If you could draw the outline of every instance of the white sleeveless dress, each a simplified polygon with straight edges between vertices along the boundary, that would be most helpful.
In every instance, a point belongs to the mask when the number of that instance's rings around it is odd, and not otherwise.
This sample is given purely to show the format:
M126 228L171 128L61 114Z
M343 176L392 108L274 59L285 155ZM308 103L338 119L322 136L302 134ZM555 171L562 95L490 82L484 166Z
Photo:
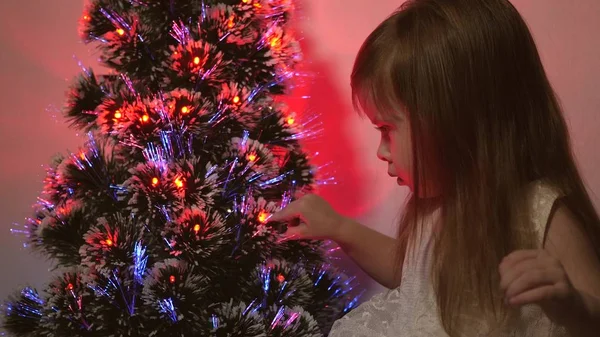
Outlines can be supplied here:
M435 296L431 281L429 268L432 262L431 250L433 245L431 226L439 214L439 209L433 213L429 228L424 229L421 243L405 258L400 287L393 290L376 295L334 323L329 337L411 337L448 336L443 328L438 314ZM537 305L526 305L521 308L519 317L491 334L483 323L467 336L486 336L503 337L507 336L550 337L569 336L564 328L554 325ZM557 190L539 180L529 185L530 215L538 233L539 247L542 247L546 224L554 202L561 195Z

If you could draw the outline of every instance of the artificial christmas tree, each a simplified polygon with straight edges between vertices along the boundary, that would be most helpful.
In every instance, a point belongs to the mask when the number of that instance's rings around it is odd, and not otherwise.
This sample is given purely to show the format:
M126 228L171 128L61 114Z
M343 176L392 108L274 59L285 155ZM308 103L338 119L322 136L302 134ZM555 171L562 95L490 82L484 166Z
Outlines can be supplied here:
M87 132L89 139L79 152L57 157L48 170L44 190L32 219L24 226L28 245L56 262L57 274L42 294L28 287L19 292L6 304L3 326L13 336L325 336L333 322L356 304L350 280L331 266L320 241L279 241L279 234L286 224L265 223L269 215L286 206L298 191L309 191L320 182L300 141L315 134L310 117L294 115L282 100L296 81L300 50L289 23L295 7L292 0L93 0L81 20L83 41L99 45L102 63L111 70L107 75L98 75L86 68L73 84L64 113L75 128Z

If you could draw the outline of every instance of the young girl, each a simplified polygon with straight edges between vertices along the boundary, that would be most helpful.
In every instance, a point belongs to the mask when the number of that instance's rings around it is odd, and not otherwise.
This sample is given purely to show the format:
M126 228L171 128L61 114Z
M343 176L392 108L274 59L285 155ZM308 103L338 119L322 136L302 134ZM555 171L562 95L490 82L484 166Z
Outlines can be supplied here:
M388 164L388 173L412 191L395 240L339 215L322 199L314 195L305 195L271 217L270 221L301 221L287 231L287 238L323 238L335 240L358 265L377 281L394 290L374 297L335 323L330 336L600 336L600 221L576 167L561 109L547 78L530 32L515 8L506 0L415 0L408 2L376 28L366 40L357 57L351 79L354 101L382 134L377 156Z

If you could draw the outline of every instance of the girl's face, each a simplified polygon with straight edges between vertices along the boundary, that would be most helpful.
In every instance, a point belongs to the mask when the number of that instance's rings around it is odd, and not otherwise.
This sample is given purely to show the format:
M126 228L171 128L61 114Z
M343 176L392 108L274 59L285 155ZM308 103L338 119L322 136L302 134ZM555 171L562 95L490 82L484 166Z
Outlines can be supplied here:
M380 133L380 141L377 153L377 157L388 164L388 174L393 177L397 177L397 184L406 186L413 192L414 184L412 171L413 165L412 146L410 124L406 114L402 112L393 120L389 117L385 118L374 109L366 109L365 113Z

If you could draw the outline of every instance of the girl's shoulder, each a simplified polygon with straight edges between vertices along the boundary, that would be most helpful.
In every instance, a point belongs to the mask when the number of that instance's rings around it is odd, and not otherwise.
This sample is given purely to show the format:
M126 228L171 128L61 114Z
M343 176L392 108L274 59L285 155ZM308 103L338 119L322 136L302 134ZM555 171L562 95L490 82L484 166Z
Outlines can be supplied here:
M538 235L540 245L543 243L545 236L547 224L556 204L556 200L563 196L562 190L545 180L541 179L529 183L527 187L527 196L529 220L533 223L534 228Z

